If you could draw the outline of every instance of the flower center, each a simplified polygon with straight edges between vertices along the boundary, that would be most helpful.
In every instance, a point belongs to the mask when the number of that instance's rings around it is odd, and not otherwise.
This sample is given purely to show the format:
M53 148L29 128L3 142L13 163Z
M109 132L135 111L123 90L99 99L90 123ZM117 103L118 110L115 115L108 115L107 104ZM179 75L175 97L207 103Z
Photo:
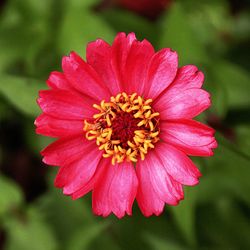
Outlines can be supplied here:
M93 116L93 120L90 121L84 120L84 131L86 131L86 137L89 141L95 139L99 149L104 151L103 156L104 158L112 157L112 164L124 162L125 158L128 161L136 162L139 156L143 161L147 153L150 148L154 148L154 144L159 140L159 113L154 111L151 106L152 102L152 99L144 99L135 93L131 95L127 95L126 93L119 93L118 95L110 98L110 102L101 101L100 105L95 104L92 106L100 112Z

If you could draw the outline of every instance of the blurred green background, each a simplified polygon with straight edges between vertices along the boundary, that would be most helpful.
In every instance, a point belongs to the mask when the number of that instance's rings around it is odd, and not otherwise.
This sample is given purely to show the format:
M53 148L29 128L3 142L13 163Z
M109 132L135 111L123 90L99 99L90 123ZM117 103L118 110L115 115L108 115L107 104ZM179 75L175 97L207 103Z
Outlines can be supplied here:
M134 250L149 249L162 250L209 249L250 249L250 64L250 1L226 0L194 1L172 1L164 7L144 11L144 3L135 11L122 0L105 1L97 0L6 0L0 2L0 131L0 249L13 250L67 250L104 249L113 250L130 249ZM43 166L39 152L51 140L34 134L34 119L40 112L36 104L39 89L46 89L45 81L51 71L60 69L61 57L73 50L84 56L87 43L99 37L111 42L118 31L135 32L139 39L147 38L158 49L166 46L178 51L181 65L194 64L204 71L206 76L205 88L212 93L213 106L198 118L216 129L219 146L212 158L195 158L194 161L203 173L200 184L195 187L185 188L185 200L177 207L166 206L165 212L161 216L146 218L142 216L137 206L134 205L133 216L118 220L114 215L104 219L92 215L91 206L91 194L76 201L62 195L61 191L53 187L53 181L57 168ZM158 0L152 0L156 5Z

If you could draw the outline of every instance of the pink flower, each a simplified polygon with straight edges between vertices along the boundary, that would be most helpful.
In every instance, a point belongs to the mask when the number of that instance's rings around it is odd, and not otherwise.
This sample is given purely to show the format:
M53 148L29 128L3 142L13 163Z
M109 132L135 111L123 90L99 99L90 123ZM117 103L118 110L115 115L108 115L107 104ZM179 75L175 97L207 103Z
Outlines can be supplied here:
M94 214L106 216L113 212L119 219L126 214L131 215L133 202L135 198L144 216L158 215L162 212L166 203L170 205L177 205L183 197L183 185L192 186L198 184L201 175L199 171L187 155L196 156L209 156L213 155L212 149L217 147L213 129L192 119L210 106L209 94L201 88L204 78L203 74L194 65L189 65L178 68L178 60L177 53L167 48L155 52L151 44L146 40L141 41L136 40L135 34L131 33L127 36L123 33L119 33L111 46L101 39L88 44L86 62L73 52L62 60L63 73L57 72L52 72L47 82L50 89L40 91L38 103L43 112L35 121L36 132L42 135L59 138L41 152L44 162L49 165L60 166L55 182L55 186L63 189L63 193L76 199L92 191L93 208Z

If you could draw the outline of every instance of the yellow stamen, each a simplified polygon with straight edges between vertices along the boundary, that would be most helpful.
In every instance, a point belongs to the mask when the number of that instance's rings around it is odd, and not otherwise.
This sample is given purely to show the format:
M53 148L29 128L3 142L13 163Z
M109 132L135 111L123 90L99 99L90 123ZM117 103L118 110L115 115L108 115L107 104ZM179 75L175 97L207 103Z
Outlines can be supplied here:
M111 161L113 165L123 162L125 160L133 162L137 162L139 156L140 160L144 160L148 150L155 147L154 144L159 141L159 113L154 111L151 105L153 101L152 99L144 99L135 93L129 95L124 92L111 97L109 103L102 100L99 105L95 104L92 106L99 112L93 115L94 122L84 120L83 130L87 133L85 135L88 140L95 140L99 150L103 150L103 157L106 158L112 157ZM134 134L131 140L124 141L118 135L118 139L114 131L113 123L117 116L120 112L131 113L137 123L138 129L134 130Z

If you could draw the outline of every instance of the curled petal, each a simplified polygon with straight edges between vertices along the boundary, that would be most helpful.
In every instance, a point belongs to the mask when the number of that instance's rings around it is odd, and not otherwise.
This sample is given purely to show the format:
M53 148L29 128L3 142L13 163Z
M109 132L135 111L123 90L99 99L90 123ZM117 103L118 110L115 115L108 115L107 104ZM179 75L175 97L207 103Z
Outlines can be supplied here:
M182 184L192 186L198 184L199 180L199 178L201 175L200 171L198 169L188 157L181 151L172 146L167 144L163 142L158 142L156 149L155 147L155 152L159 157L167 173L173 177L173 179Z
M167 91L171 91L175 89L175 91L182 91L186 89L197 88L201 88L202 85L204 81L204 74L200 71L199 71L197 67L193 65L187 65L178 69L176 77L172 84L169 87Z
M80 189L86 186L93 177L95 173L97 167L102 157L102 152L96 148L94 144L90 144L89 147L86 147L84 154L80 155L75 161L65 164L60 168L55 181L55 185L58 187L63 188L63 193L67 195L71 195Z
M178 64L178 58L177 53L170 50L170 49L166 48L159 51L153 56L151 61L149 67L147 75L147 88L148 88L145 94L148 97L154 99L171 84L175 77L177 72Z
M100 101L104 99L109 100L110 96L109 89L108 91L108 86L105 86L101 79L93 68L82 59L74 52L73 52L67 57L63 57L62 63L62 67L65 75L67 79L75 89L76 89L85 95L89 96L96 100Z
M111 47L111 61L112 67L116 75L116 77L120 84L119 87L119 92L125 91L124 90L124 86L128 84L130 84L125 82L124 77L126 68L126 63L128 56L130 50L133 43L136 39L135 34L133 33L129 33L126 37L126 33L120 32L116 37Z
M47 85L52 88L54 89L58 89L74 91L73 87L70 84L63 73L55 71L51 73L47 81Z
M132 93L136 93L139 95L144 95L145 91L147 87L147 72L149 68L150 61L152 57L154 54L154 49L152 45L146 40L141 41L143 42L138 41L134 41L131 47L127 57L124 75L124 86L125 92L132 94Z
M51 144L43 150L42 149L41 153L43 157L44 155L43 162L49 165L60 166L62 166L67 163L72 162L77 159L80 157L78 156L84 155L91 147L94 151L95 150L97 149L95 143L87 140L86 139L83 134L78 134L78 135L67 137L61 138Z
M186 89L188 90L180 91L178 93L169 93L167 91L159 97L154 105L155 110L159 112L162 120L181 119L191 119L199 114L205 110L211 105L210 96L205 90L199 89Z
M166 203L170 205L176 205L180 202L178 201L183 198L183 194L182 185L174 180L173 179L168 173L165 168L163 164L160 161L157 155L151 152L148 156L146 162L144 162L144 168L146 164L147 165L150 176L150 180L152 184L152 187L155 191L160 199L161 199Z
M215 131L211 128L197 121L191 120L181 119L183 120L169 121L162 121L160 125L161 135L161 139L168 143L173 145L184 152L189 155L200 156L209 156L213 155L212 149L217 146L215 142L214 133Z
M71 196L74 200L79 198L83 196L93 189L96 183L101 177L103 173L104 169L106 169L106 165L109 165L110 167L110 161L104 158L102 158L99 163L93 176L92 177L86 185L82 186L79 190L75 191Z
M165 202L161 199L160 199L155 191L152 187L152 183L148 180L150 180L150 174L148 170L148 167L144 167L143 163L139 162L136 167L136 171L139 183L138 186L138 190L137 192L136 199L140 208L140 209L144 215L145 216L150 216L153 214L157 215L161 214L164 208Z
M132 212L132 205L136 195L137 187L138 183L134 168L132 164L128 162L125 162L112 166L109 165L104 169L103 174L100 178L96 183L94 187L93 194L93 210L95 214L104 216L105 217L109 215L112 212L119 218L123 217L126 213L131 216Z
M122 89L121 84L116 77L117 73L112 66L112 50L110 45L101 39L97 39L97 40L88 44L87 49L87 61L94 69L98 74L107 87L109 88L112 95L116 95L117 93L121 92Z
M79 134L82 132L83 126L83 122L78 120L63 120L52 117L44 113L35 119L36 131L37 134L41 134L47 136L56 137L63 137L72 135Z
M80 96L75 93L64 90L44 90L39 92L39 97L37 101L43 112L51 116L59 119L72 120L82 120L82 122L84 118L91 118L96 111L92 107L93 100L88 97L84 97Z
M146 159L143 161L139 161L136 167L136 170L139 182L137 195L136 199L140 208L142 212L145 216L150 216L153 214L157 215L161 214L164 208L165 203L172 205L177 205L184 195L182 185L178 181L174 180L158 157L154 152L149 152Z

